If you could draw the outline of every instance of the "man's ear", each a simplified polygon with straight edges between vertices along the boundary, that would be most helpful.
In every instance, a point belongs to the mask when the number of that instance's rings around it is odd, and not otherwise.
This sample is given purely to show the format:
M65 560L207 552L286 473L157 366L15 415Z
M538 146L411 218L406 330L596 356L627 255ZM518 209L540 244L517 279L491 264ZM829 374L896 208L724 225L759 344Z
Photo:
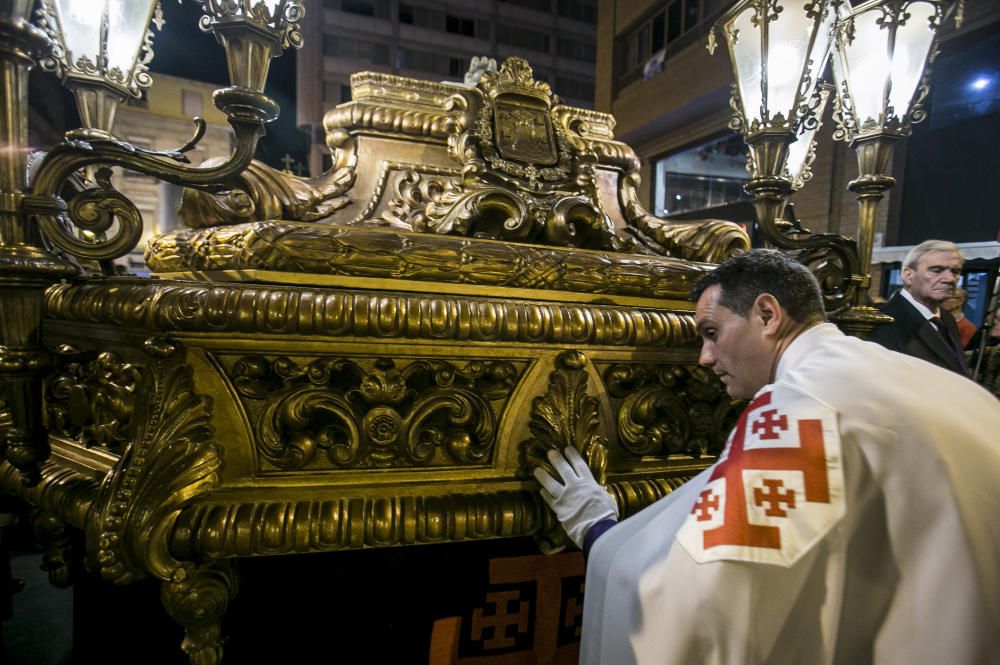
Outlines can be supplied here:
M756 299L753 305L752 310L754 315L759 318L762 323L765 335L773 335L777 333L786 319L784 312L780 304L772 294L766 293L762 293Z
M904 287L909 287L911 284L914 271L911 267L904 267L902 270L902 278Z

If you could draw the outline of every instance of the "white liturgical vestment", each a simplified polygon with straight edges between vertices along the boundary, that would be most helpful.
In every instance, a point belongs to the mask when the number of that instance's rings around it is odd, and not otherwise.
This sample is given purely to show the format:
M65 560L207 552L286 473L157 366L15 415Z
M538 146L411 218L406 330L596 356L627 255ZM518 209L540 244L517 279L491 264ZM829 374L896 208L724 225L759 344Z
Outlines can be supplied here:
M717 463L657 503L608 530L595 542L588 561L581 654L582 665L861 665L867 663L919 665L995 665L1000 662L1000 402L970 380L924 362L845 335L829 323L807 329L789 345L778 364L775 382L761 389L743 414Z

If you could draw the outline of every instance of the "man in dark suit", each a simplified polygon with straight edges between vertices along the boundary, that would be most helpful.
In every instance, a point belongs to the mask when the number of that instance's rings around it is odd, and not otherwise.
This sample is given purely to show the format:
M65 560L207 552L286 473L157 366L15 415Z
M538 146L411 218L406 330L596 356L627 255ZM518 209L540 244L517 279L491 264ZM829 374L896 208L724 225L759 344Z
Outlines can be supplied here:
M875 330L870 339L892 350L916 357L964 375L969 373L954 318L940 306L953 294L961 273L963 258L959 249L954 243L938 240L928 240L912 248L903 261L903 289L893 295L880 310L894 318L894 323L884 325Z

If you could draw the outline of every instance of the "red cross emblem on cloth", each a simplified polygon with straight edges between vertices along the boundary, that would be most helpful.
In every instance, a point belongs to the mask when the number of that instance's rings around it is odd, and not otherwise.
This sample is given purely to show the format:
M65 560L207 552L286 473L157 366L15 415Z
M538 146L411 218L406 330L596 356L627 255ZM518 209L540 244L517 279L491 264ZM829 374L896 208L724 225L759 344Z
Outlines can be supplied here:
M794 389L778 384L755 398L741 416L720 459L709 473L685 523L678 531L677 539L697 561L740 560L790 565L840 519L844 511L840 442L835 413L828 406Z

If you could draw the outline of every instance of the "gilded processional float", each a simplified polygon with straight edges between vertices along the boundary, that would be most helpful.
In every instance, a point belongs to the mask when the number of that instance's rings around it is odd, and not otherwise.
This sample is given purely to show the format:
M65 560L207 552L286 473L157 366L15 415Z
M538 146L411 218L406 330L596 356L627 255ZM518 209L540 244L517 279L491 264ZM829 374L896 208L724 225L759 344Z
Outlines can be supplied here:
M184 648L193 663L217 663L222 657L220 622L238 585L235 560L256 557L531 536L544 552L559 552L569 542L540 498L530 472L552 447L576 446L628 515L650 504L714 461L738 412L712 373L697 365L698 342L687 292L712 265L749 248L742 228L720 220L676 222L654 217L637 201L639 159L614 137L611 115L563 105L523 59L511 58L466 87L369 72L352 76L352 100L327 112L324 123L333 166L318 178L299 178L249 160L263 125L277 110L261 93L263 81L238 81L215 95L237 134L234 155L191 168L182 152L152 153L85 129L48 153L21 205L35 229L4 248L3 461L0 486L40 508L51 532L82 531L88 564L110 583L159 579L164 608L185 630ZM180 211L185 227L152 240L145 256L154 278L93 274L86 267L129 251L137 221L134 207L94 165L121 165L187 186ZM71 555L64 537L50 539L47 560L53 580L67 581ZM230 51L246 38L222 18L211 26ZM63 184L83 167L93 171L68 195Z

